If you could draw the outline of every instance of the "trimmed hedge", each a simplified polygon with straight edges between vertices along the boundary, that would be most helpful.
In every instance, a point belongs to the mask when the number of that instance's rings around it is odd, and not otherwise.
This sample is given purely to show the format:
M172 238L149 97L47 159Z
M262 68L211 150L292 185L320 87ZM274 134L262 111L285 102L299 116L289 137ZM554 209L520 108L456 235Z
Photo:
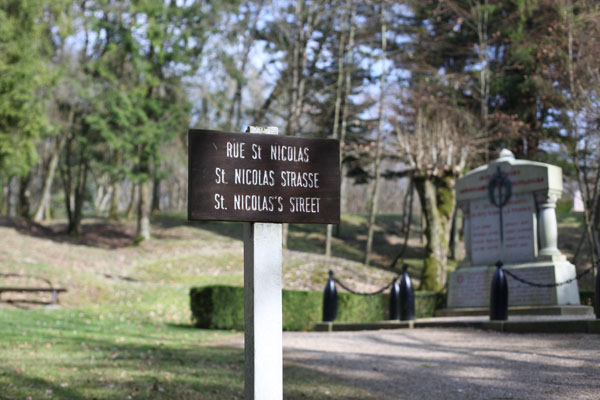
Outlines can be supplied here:
M215 286L197 287L190 289L190 302L193 320L196 326L200 328L244 330L244 288L240 287L213 285ZM311 330L314 325L322 320L323 293L319 291L308 291L282 290L283 316L283 330L290 331ZM338 291L338 315L336 321L343 322L368 322L379 321L388 319L389 311L389 295L385 293L371 296L362 296ZM430 317L434 315L435 309L443 306L444 299L439 296L434 297L416 298L415 310L417 318Z
M201 288L192 288L190 291L190 301L192 316L196 326L204 328L225 329L237 329L242 330L244 323L244 305L243 288L228 286L210 286Z

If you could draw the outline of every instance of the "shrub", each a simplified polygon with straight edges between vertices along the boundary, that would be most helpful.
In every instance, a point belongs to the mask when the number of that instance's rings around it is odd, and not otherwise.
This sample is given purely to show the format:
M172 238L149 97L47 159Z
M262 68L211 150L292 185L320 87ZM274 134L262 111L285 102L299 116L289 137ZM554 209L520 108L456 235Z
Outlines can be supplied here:
M384 293L370 296L362 296L344 292L338 292L338 307L337 322L371 322L385 320L389 318L389 295Z
M313 328L314 324L321 321L322 317L322 308L323 296L322 292L312 291L282 290L282 296L283 318L283 329L287 331L294 331L309 330Z
M193 318L196 326L204 328L221 329L236 329L243 330L244 324L244 303L243 288L239 287L217 285L198 288L192 288L190 291L190 303Z
M238 287L216 285L190 289L190 302L193 319L196 327L214 329L231 329L244 330L244 292L243 287ZM311 330L314 325L322 320L323 293L319 291L307 291L283 290L282 294L283 318L283 329L288 331ZM385 293L371 296L361 296L343 292L338 292L338 322L374 322L388 319L389 311L389 295ZM416 297L415 309L417 318L430 317L434 315L435 309L443 307L443 298L436 296L434 297Z

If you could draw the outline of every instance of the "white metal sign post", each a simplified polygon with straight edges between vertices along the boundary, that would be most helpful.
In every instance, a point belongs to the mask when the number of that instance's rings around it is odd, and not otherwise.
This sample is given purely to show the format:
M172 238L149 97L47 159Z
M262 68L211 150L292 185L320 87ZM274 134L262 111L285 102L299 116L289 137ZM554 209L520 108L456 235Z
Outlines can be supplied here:
M340 207L339 141L331 139L313 139L279 136L277 127L249 127L248 134L191 129L188 134L189 148L188 199L188 220L244 221L245 383L245 400L282 400L283 393L282 342L282 223L339 223Z
M282 344L282 225L278 223L262 223L246 222L244 226L244 283L245 325L245 400L268 400L283 399ZM278 135L278 129L274 127L263 128L257 127L249 127L249 133Z

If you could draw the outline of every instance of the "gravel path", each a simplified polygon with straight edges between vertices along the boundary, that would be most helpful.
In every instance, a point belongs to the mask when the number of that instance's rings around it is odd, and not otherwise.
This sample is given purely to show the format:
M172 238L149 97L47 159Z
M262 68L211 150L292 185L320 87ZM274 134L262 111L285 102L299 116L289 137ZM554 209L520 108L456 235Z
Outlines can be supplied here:
M317 370L336 380L347 381L349 385L357 386L382 399L600 399L600 335L572 334L511 334L465 329L425 329L322 333L318 332L284 332L284 361Z

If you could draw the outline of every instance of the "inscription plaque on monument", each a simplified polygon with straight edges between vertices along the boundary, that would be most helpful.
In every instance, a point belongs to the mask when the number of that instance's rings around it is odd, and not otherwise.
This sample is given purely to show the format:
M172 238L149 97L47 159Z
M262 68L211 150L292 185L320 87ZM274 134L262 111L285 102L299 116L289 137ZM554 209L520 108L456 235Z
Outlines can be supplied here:
M479 265L492 264L501 259L505 262L512 262L531 261L535 256L534 236L535 208L533 194L521 193L512 196L506 205L502 208L503 218L504 248L501 248L499 217L500 209L492 205L486 198L471 201L471 255L473 264Z
M453 289L448 291L448 304L454 307L480 307L489 305L490 285L494 272L494 268L480 267L458 269L450 275L449 286ZM507 281L509 290L509 301L511 306L540 305L555 305L560 299L556 292L549 288L534 287L526 285L509 277ZM527 280L548 283L552 283L561 279L561 276L555 276L554 268L539 266L529 266L531 267L510 268L510 270L522 278Z
M311 139L269 135L260 135L204 130L189 130L189 148L188 220L211 220L284 223L283 222L338 224L340 219L340 192L339 141L332 139Z

